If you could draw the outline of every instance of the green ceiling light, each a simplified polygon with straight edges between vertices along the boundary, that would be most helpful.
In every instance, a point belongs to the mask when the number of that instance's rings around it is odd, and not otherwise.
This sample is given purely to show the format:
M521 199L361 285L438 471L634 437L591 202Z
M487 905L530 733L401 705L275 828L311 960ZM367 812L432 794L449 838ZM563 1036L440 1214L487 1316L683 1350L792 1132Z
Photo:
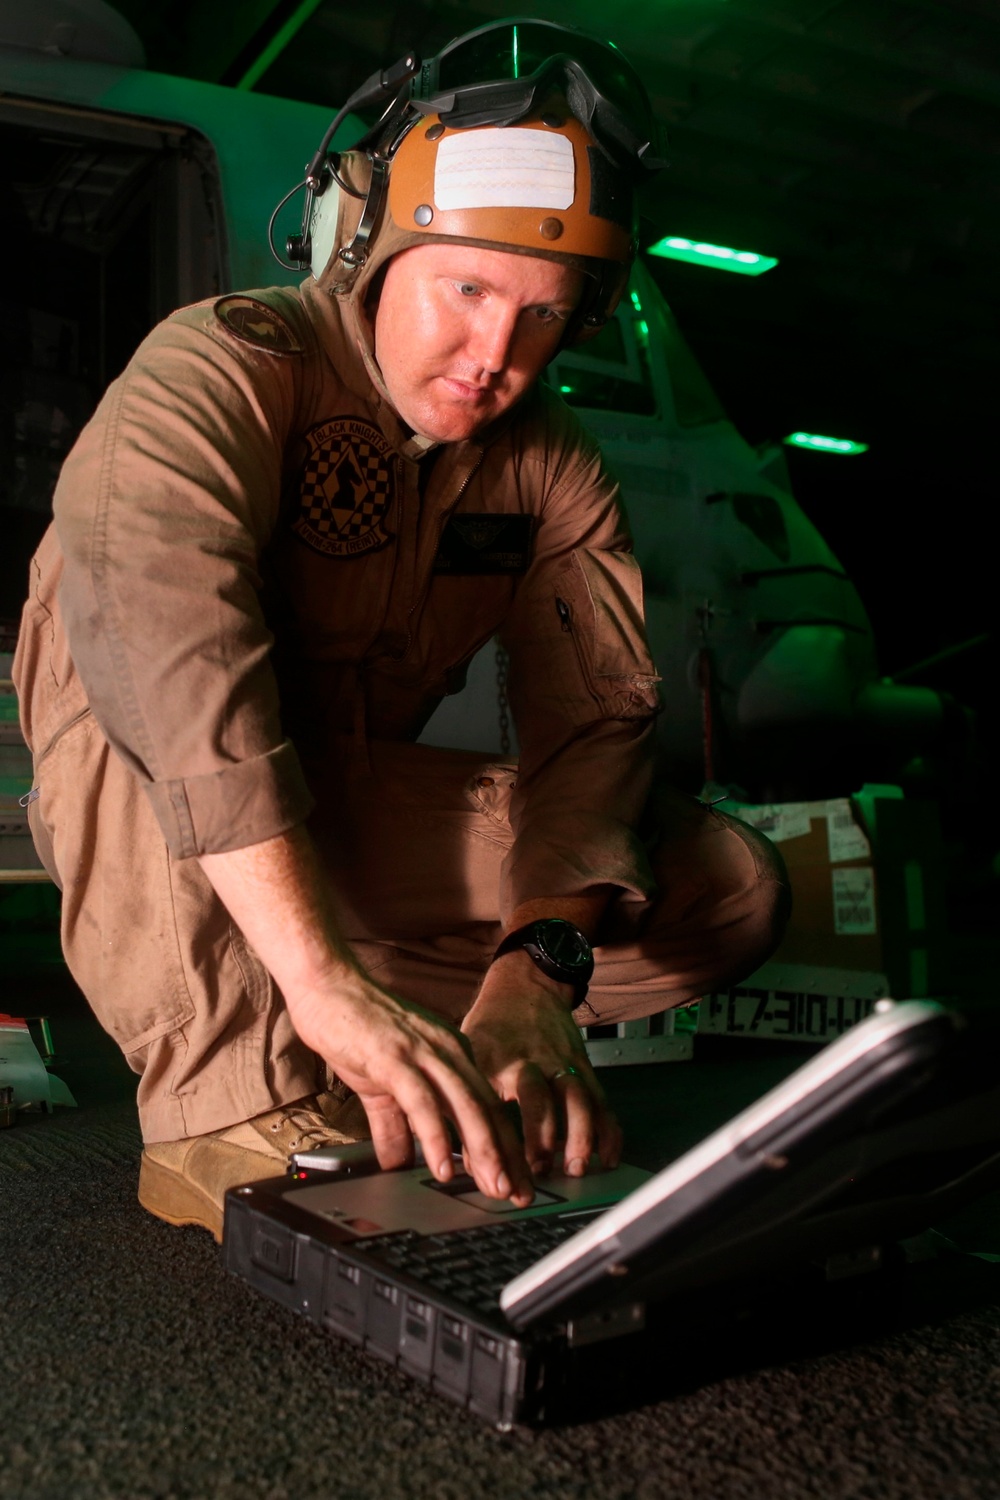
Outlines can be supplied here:
M251 90L275 60L285 49L304 24L318 8L323 0L302 0L294 8L283 24L278 28L235 84L238 89Z
M695 264L752 276L757 276L777 265L778 259L754 252L735 249L677 236L666 236L648 248L648 253L659 257L679 260Z
M847 455L863 453L868 450L869 444L843 439L798 431L786 436L783 441L787 445L818 451Z
M634 311L634 327L641 343L647 344L649 337L649 324L642 315L642 305L640 297L637 291L633 290L630 293L630 298Z

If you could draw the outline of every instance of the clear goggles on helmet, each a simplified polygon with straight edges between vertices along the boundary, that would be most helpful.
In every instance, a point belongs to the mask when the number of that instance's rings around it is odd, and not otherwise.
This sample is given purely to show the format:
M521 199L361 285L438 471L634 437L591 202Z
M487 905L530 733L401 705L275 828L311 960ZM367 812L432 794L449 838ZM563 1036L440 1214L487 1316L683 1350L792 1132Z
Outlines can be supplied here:
M490 124L507 126L526 116L551 91L564 95L574 115L586 126L608 154L640 175L662 168L661 134L639 76L614 45L556 23L527 18L512 18L488 24L451 42L437 56L425 62L408 89L411 105L422 113L434 113L456 128Z

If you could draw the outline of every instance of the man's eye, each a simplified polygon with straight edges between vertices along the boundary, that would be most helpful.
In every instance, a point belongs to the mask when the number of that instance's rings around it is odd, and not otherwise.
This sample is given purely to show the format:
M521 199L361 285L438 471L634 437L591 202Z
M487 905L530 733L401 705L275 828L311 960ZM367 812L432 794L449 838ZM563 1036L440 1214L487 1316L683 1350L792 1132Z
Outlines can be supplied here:
M556 309L546 306L541 306L534 309L537 320L547 323L565 319L565 314Z
M478 285L470 283L461 283L459 286L460 293L464 296L471 297L478 295L480 290Z

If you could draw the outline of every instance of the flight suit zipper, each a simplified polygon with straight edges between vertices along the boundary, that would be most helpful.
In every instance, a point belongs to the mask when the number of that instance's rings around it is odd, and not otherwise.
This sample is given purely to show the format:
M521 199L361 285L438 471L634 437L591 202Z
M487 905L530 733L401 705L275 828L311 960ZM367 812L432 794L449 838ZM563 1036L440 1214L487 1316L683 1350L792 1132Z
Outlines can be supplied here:
M583 686L591 700L601 708L604 704L604 698L598 686L596 669L593 657L593 642L588 640L586 629L581 633L574 629L573 613L571 605L560 596L555 596L555 608L560 624L561 632L571 637L574 656Z
M485 450L480 449L475 462L464 478L451 504L440 518L430 559L432 565L441 543L441 536L451 516L460 503L475 476L478 472L484 460ZM423 601L426 591L418 598L413 599L407 611L406 617L407 625ZM405 635L405 643L402 654L406 654L412 639L412 631L408 628Z

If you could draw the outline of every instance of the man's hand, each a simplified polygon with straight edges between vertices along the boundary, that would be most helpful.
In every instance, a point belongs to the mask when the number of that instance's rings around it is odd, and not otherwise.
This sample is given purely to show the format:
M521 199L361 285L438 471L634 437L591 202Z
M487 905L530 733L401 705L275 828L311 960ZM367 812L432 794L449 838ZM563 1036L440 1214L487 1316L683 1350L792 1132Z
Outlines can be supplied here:
M367 1112L380 1165L389 1169L411 1161L414 1133L422 1144L428 1164L439 1180L449 1180L453 1172L448 1120L455 1124L465 1149L468 1168L482 1192L526 1206L534 1194L517 1135L492 1089L475 1064L468 1044L451 1025L383 989L361 970L338 928L327 880L304 828L238 850L201 856L200 863L213 887L278 984L298 1035L360 1096Z
M619 1164L622 1135L588 1059L583 1038L571 1014L572 989L542 974L527 953L518 949L499 958L488 971L476 1001L461 1027L471 1043L475 1059L502 1099L520 1105L526 1158L534 1174L545 1175L551 1168L554 1153L562 1143L568 1175L583 1176L595 1149L605 1169Z
M429 1167L442 1182L453 1176L452 1147L445 1120L453 1120L462 1141L469 1170L482 1192L526 1207L533 1197L532 1184L515 1131L497 1096L475 1064L469 1044L453 1027L430 1013L387 992L361 973L339 973L327 984L289 1000L289 1011L299 1037L330 1064L337 1076L357 1092L365 1106L378 1159L384 1169L412 1164L414 1136L420 1140Z

